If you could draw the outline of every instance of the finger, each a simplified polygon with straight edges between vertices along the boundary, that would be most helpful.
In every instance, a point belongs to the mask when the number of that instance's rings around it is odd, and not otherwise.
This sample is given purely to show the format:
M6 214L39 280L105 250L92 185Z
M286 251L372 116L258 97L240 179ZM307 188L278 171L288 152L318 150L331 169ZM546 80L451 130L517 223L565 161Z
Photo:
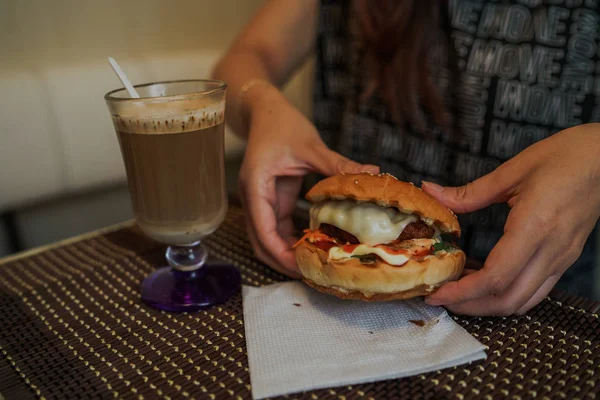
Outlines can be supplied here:
M380 172L380 168L374 165L357 163L324 146L318 146L309 158L308 161L311 167L317 172L326 176L330 176L342 173L355 173L366 172L376 174Z
M279 221L277 230L280 236L285 239L289 237L295 237L295 232L296 228L293 221L290 217L288 217L284 219Z
M496 244L488 256L483 267L477 272L455 281L446 283L426 300L432 305L449 305L462 303L488 295L497 295L505 291L528 263L535 252L541 244L543 236L540 232L527 204L522 203L510 211L505 227L505 233Z
M540 303L550 292L560 279L560 275L553 275L547 279L544 283L538 290L515 314L521 315L524 314Z
M277 229L280 236L291 246L296 242L295 235L297 228L294 224L294 217L297 210L297 202L302 184L302 178L298 177L289 177L285 176L276 178L277 205L276 212Z
M284 266L282 266L281 262L276 260L272 257L270 257L266 250L263 246L259 245L259 240L254 232L249 233L249 238L255 252L256 258L265 264L272 269L288 277L295 279L300 278L300 275L298 271L292 270ZM289 253L291 257L295 261L295 256L290 249ZM292 244L290 244L291 249Z
M528 264L508 288L503 292L499 294L490 294L477 299L458 304L447 306L450 311L458 314L484 316L505 316L512 315L525 306L548 281L557 264L552 261L556 259L557 252L548 246L543 246L537 251Z
M290 250L294 244L299 240L299 237L295 235L296 226L291 218L287 218L279 221L278 227L278 231L280 235L287 244Z
M423 181L422 186L423 191L430 195L455 212L460 214L475 211L495 203L507 202L509 200L515 181L512 174L507 173L499 167L498 169L474 181L462 186L454 187L445 187L429 182Z
M268 256L268 254L263 247L257 237L256 231L254 226L250 217L250 212L247 205L247 201L243 201L242 203L244 211L244 215L246 222L246 224L248 239L253 249L256 258L269 266L274 269L278 271L283 273L283 269L272 257ZM242 196L243 199L246 196Z
M257 259L261 261L267 265L271 268L284 275L293 278L299 278L300 276L298 272L294 270L291 270L286 267L282 266L282 264L269 255L268 251L261 243L257 235L255 230L250 221L250 217L246 217L248 230L248 237L251 244L254 250L255 255Z
M244 197L244 205L248 228L250 233L249 237L252 245L260 259L261 259L273 268L287 275L298 276L294 252L286 242L279 234L277 230L277 224L275 212L275 178L267 179L251 179L252 182L260 182L260 185L249 185L245 187L242 184L242 189L245 193Z
M571 232L563 231L563 238L559 238L556 234L552 236L553 242L549 241L545 248L554 250L554 256L546 267L547 271L554 271L526 302L516 312L516 314L522 314L528 311L544 299L556 284L567 269L574 264L581 254L587 238L588 233L579 231L578 234ZM565 245L569 239L564 239L569 237L571 241L570 244Z
M470 269L466 268L462 270L461 278L472 274L477 272L477 270L475 269ZM428 302L427 298L432 296L434 292L431 294L425 295L425 301ZM435 304L430 304L433 305Z
M515 233L508 233L503 236L492 250L483 268L463 277L456 281L446 283L427 299L427 303L431 305L450 305L463 303L480 298L484 296L500 294L511 284L531 258L535 249L527 245L519 247L523 241L522 235Z
M516 278L532 256L535 250L534 246L525 245L521 247L517 247L523 240L521 235L514 233L504 235L496 245L490 254L483 268L461 278L457 281L449 282L445 284L427 299L427 303L431 305L450 305L463 303L489 295L497 295L503 292Z
M276 216L276 221L291 221L294 217L298 209L298 200L303 181L301 177L293 176L281 176L276 178L276 195L277 199Z

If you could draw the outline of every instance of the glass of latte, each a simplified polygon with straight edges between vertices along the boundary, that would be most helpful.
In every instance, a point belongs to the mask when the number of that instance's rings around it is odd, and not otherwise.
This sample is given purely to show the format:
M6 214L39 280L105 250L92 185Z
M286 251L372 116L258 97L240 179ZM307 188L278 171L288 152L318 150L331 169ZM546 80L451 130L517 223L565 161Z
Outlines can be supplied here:
M188 311L206 308L225 301L240 288L240 274L233 266L222 263L207 263L208 252L201 240L216 230L223 221L228 207L224 160L224 123L226 84L220 81L198 80L185 80L154 83L134 86L141 98L132 98L124 88L106 93L105 98L117 135L126 171L130 195L136 221L142 231L150 238L167 245L166 260L169 266L159 268L143 280L141 291L142 300L156 308L172 311Z

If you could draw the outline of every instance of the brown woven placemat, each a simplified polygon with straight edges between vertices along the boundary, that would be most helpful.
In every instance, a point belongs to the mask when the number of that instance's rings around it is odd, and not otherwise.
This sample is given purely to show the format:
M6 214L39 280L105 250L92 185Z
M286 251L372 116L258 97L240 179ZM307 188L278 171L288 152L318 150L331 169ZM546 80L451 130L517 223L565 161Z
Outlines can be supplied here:
M186 314L173 314L156 311L140 303L139 283L151 270L163 262L163 247L145 239L135 228L125 227L112 232L89 236L66 244L45 249L0 264L0 393L7 399L45 398L50 399L81 398L171 398L250 399L250 383L245 345L241 294L237 295L225 304L208 311ZM450 398L465 399L594 398L600 390L600 326L597 303L556 292L525 316L500 318L474 318L454 316L455 320L488 347L488 358L484 361L408 378L322 390L284 397L310 399L439 399ZM235 206L231 206L226 222L206 241L214 256L231 262L242 271L244 285L262 285L283 280L282 276L268 269L254 259L245 235L243 213Z

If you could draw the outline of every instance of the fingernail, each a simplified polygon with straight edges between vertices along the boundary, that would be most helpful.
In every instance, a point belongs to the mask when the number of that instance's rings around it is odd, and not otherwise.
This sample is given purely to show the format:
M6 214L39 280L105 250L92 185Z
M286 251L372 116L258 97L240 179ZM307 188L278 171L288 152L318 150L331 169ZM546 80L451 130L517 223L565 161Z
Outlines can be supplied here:
M437 184L430 182L426 181L422 181L422 186L425 186L436 192L439 192L443 191L444 188L441 186Z
M361 172L365 172L375 174L379 172L379 167L375 165L367 164L361 166Z

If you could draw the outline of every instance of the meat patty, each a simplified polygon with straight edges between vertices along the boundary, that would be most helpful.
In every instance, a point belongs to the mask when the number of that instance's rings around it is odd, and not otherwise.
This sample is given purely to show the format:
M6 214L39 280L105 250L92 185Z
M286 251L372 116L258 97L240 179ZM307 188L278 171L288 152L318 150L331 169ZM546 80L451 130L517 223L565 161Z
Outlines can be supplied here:
M422 221L419 221L408 224L405 228L400 235L397 240L400 241L413 239L428 238L433 238L435 233L434 229L426 224Z
M397 241L402 241L411 239L426 238L432 238L435 232L433 228L421 221L419 221L408 224L397 239ZM359 240L353 235L333 225L324 223L320 225L319 229L325 234L336 239L339 243L360 244Z
M359 240L353 235L341 229L340 229L333 225L322 223L319 228L323 233L336 239L341 243L360 244Z

